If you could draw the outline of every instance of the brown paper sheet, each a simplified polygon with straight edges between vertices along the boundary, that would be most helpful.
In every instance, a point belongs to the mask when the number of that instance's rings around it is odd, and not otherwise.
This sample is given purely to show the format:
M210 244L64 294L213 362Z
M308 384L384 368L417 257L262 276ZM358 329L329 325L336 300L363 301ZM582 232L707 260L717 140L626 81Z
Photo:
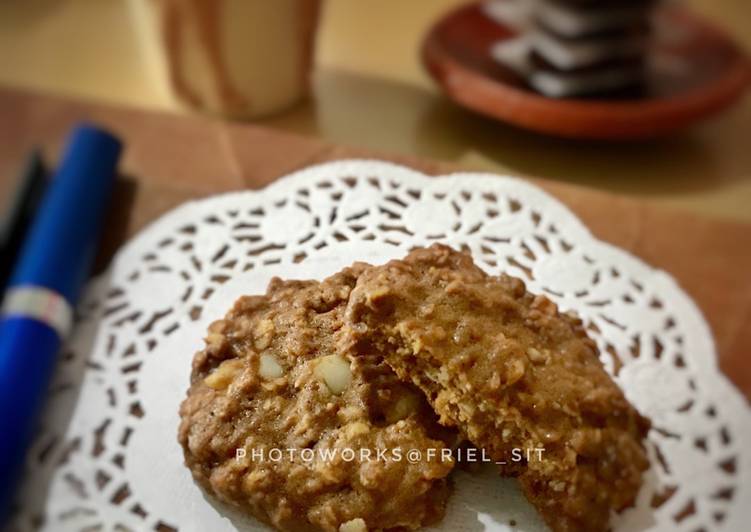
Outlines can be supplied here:
M106 106L0 88L0 194L32 145L41 145L49 161L56 160L69 127L80 120L90 120L107 126L123 139L127 146L110 218L105 227L100 265L129 237L159 215L189 199L232 190L262 187L280 176L310 164L343 158L364 157L393 160L431 174L460 170L452 165L377 153L339 146L246 124L225 123L198 117L187 117ZM637 200L558 183L532 179L570 207L599 238L627 250L652 265L670 272L696 301L712 327L719 353L721 368L747 397L751 395L751 225L719 221L655 208Z

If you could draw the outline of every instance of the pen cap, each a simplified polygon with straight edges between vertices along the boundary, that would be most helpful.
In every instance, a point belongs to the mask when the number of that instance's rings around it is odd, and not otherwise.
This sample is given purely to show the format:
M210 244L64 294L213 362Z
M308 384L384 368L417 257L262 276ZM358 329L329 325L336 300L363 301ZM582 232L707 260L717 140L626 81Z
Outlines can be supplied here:
M85 281L94 255L100 230L107 208L113 187L116 166L121 150L121 143L109 133L89 125L81 125L72 132L63 158L42 200L21 251L19 260L11 279L10 286L27 285L43 286L58 293L74 304Z

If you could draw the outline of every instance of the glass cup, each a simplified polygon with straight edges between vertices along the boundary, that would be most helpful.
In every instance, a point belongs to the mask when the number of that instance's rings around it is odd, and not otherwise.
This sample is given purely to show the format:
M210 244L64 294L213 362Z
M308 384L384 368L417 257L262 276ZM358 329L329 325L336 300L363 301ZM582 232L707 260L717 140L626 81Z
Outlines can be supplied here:
M304 98L310 92L310 78L320 0L130 0L137 27L141 34L144 52L153 74L172 95L188 106L233 118L255 118L284 110Z

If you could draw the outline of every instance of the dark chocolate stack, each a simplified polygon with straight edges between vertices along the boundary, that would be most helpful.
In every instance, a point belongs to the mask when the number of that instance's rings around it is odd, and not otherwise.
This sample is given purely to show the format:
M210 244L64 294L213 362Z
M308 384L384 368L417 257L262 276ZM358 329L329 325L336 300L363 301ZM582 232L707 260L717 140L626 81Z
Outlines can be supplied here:
M592 96L618 92L641 86L644 80L645 63L651 31L650 18L656 0L535 0L533 11L533 29L530 34L533 68L529 81L535 89L547 96L561 97Z

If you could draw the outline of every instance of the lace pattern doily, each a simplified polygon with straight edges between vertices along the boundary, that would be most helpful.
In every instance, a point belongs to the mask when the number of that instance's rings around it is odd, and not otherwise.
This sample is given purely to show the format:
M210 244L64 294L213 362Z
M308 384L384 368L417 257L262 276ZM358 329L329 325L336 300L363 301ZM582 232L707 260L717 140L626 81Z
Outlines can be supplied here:
M209 322L223 315L239 294L263 292L273 274L291 278L321 278L357 260L379 263L405 254L412 247L437 242L471 250L476 262L492 274L504 271L525 279L530 290L549 294L563 310L577 311L601 349L603 362L638 409L654 421L647 445L651 464L635 507L614 518L615 530L742 530L751 520L751 451L748 447L751 417L744 399L718 370L712 335L696 306L667 273L653 269L624 251L596 240L567 208L536 187L518 179L480 174L456 174L434 179L400 166L374 161L342 161L308 168L278 181L264 190L233 193L187 203L156 221L120 251L107 272L92 282L78 310L76 328L61 357L39 433L28 456L27 474L11 530L205 530L264 529L205 498L184 466L176 437L179 404L187 390L191 359ZM512 480L501 479L490 469L473 476L458 471L456 492L440 530L543 530L543 526Z

